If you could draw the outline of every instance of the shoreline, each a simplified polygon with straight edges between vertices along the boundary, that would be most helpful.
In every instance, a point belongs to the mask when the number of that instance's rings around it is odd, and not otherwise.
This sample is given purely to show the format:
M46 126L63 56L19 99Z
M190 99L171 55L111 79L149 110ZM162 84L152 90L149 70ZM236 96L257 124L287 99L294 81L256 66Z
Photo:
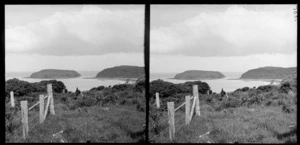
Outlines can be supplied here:
M165 79L178 80L192 81L200 81L213 80L225 79L225 77L223 78L209 79L183 79L169 78L162 78Z
M236 80L249 81L257 81L270 82L274 81L275 82L279 83L284 79L242 79L238 78L240 79L233 79L231 80Z
M77 76L79 77L67 77L53 78L38 78L28 77L24 77L22 78L33 79L70 79L79 78L82 76Z
M88 77L84 78L81 79L91 79L104 80L115 80L128 81L126 80L132 81L136 81L139 79L137 78L103 78L91 77Z

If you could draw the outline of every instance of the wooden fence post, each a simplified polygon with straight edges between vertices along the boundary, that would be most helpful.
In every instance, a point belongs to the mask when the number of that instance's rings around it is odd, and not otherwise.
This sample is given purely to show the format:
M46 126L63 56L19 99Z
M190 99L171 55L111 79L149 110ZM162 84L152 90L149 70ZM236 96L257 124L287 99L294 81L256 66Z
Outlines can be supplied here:
M10 95L11 107L15 107L14 96L13 90L12 92L11 90Z
M188 125L190 121L190 116L189 118L190 110L190 96L185 96L185 124Z
M51 97L49 95L48 98L47 103L45 109L46 109L44 115L44 121L46 119L49 107L51 99Z
M47 89L48 97L51 97L50 102L50 113L54 115L55 115L54 104L54 99L52 89L52 84L47 84Z
M174 109L174 102L168 102L167 104L168 108L168 112L169 124L169 131L170 139L172 142L175 138L175 125L174 114L175 116L174 112L175 114Z
M195 109L196 107L196 115L199 116L200 116L200 105L199 96L198 89L198 85L193 85L193 96L196 97L196 103L195 101L196 105Z
M192 118L193 117L196 104L196 97L194 95L193 102L190 115L188 116L190 117L189 120L190 122Z
M21 101L21 105L22 119L23 133L23 137L25 140L28 135L29 130L28 121L28 102L26 101Z
M156 92L156 107L159 108L160 108L160 105L159 94L160 93Z
M44 119L44 95L39 95L39 102L40 112L40 116L39 117L40 123L43 123Z

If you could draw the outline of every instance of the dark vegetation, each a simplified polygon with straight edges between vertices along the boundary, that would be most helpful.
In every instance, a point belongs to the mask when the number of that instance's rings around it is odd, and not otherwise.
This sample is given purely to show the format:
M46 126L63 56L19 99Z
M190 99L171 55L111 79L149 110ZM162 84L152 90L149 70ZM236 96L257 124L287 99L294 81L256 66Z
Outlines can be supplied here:
M68 125L69 129L73 128L70 134L77 136L77 140L70 139L69 142L79 142L83 141L102 142L144 142L144 129L142 125L145 123L145 97L144 93L145 89L145 83L141 80L134 84L121 84L108 87L101 86L93 88L88 91L81 91L78 89L74 92L61 93L66 88L62 82L54 80L35 83L31 83L15 79L6 81L6 113L5 117L6 121L6 133L12 133L20 124L20 120L15 119L20 109L20 100L27 100L29 104L27 105L30 107L39 100L39 94L47 94L47 84L52 83L55 102L56 112L61 115L55 116L50 116ZM79 122L75 120L78 115L88 116L94 116L100 119L96 120L85 117L83 119L93 124L100 129L96 134L90 134L80 141L78 140L80 136L84 136L83 133L87 133L85 129L80 124L79 126L72 123L73 122ZM49 142L49 138L52 134L44 139L37 136L44 133L37 131L40 129L44 130L48 128L42 125L32 131L36 133L28 133L32 134L31 139L26 140L23 142ZM15 108L11 108L9 104L9 91L14 91L16 106ZM6 142L15 142L15 138L7 138ZM37 106L33 111L37 115L39 114ZM101 130L105 130L105 128L112 128L112 130L102 131ZM75 117L74 119L68 117L68 114ZM51 125L51 122L48 127L51 126L55 125L54 121ZM98 125L104 123L105 126ZM73 125L75 125L77 129L75 130ZM103 113L99 115L99 111ZM89 111L91 114L87 115ZM67 120L71 121L71 122L65 121Z
M199 135L209 132L210 142L219 143L231 143L235 142L240 143L297 143L296 123L297 101L297 80L295 78L290 81L283 82L279 85L270 85L260 86L256 88L252 88L246 87L238 89L233 92L226 92L222 90L220 93L205 93L209 90L209 86L204 82L190 82L183 84L175 84L159 80L151 81L150 86L151 101L150 108L150 136L154 136L158 134L163 130L168 127L167 122L163 125L159 125L161 120L167 119L167 102L174 102L175 108L184 102L186 95L192 95L192 89L191 84L196 83L199 85L199 95L201 110L201 117L194 117L190 125L185 127L177 133L175 142L182 143L207 143L206 139L199 139ZM155 106L155 92L159 92L161 101L161 108L157 109ZM168 133L167 133L159 139L155 139L150 142L170 142L169 139ZM184 106L183 109L179 109L175 114L184 116ZM228 94L228 98L224 94ZM197 123L198 120L202 120L201 121Z
M46 70L37 71L39 72L32 73L30 77L33 78L40 78L38 79L48 78L52 79L59 78L71 78L80 77L81 75L77 72L73 70L66 70L50 69L44 69Z
M278 67L260 67L262 68L253 69L246 72L241 75L241 79L282 79L295 78L297 74L297 68L295 67L286 68Z
M103 70L96 75L96 78L139 78L144 77L145 73L144 71L144 67L132 66L122 65L124 66L116 66L111 68L107 68Z
M161 103L161 108L166 111L167 107L166 103L171 101L175 103L176 104L184 101L185 98L184 97L189 94L192 94L192 86L195 84L197 84L199 93L206 94L210 89L209 85L205 82L197 81L191 82L187 82L180 84L175 84L161 80L155 80L151 82L150 83L150 104L154 104L155 102L155 93L158 92L159 92L159 96L162 102Z
M188 70L190 71L181 72L183 73L176 74L174 78L176 79L191 80L209 79L220 79L226 77L223 74L217 71L210 71L194 70Z

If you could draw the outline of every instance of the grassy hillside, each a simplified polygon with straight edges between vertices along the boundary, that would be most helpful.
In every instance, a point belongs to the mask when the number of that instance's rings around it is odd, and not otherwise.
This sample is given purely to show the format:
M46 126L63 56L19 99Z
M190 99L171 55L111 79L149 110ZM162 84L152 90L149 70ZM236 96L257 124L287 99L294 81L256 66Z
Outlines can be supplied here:
M21 125L20 116L19 100L29 100L29 108L34 103L38 101L38 96L32 96L35 94L44 94L47 92L35 92L29 93L23 96L15 96L17 101L16 108L11 109L7 100L6 109L6 142L58 142L62 139L66 142L70 143L89 142L114 142L118 143L137 142L145 142L144 124L146 120L145 109L144 82L138 82L135 84L126 84L116 85L110 88L102 86L97 87L85 92L82 92L82 97L80 94L71 92L65 93L60 93L54 92L55 111L56 115L49 115L43 124L39 124L39 110L38 106L29 112L29 135L27 139L23 140L21 131L14 133L14 131ZM60 131L64 131L57 138L52 135Z
M293 81L285 82L278 86L268 85L259 87L255 89L246 87L227 94L229 97L219 95L221 94L214 93L209 95L205 94L200 95L200 104L201 116L194 116L194 117L189 125L184 125L184 119L185 113L184 107L181 109L175 112L175 130L176 130L174 142L179 143L297 143L297 83L295 78ZM166 109L156 109L154 105L154 98L151 99L150 125L149 134L151 139L150 142L157 143L170 143L168 131L168 126L167 113ZM177 94L181 101L175 102L174 97L168 96L161 98L162 106L166 105L166 102L173 101L175 106L175 108L184 102L184 98L186 94ZM192 91L187 94L191 95Z

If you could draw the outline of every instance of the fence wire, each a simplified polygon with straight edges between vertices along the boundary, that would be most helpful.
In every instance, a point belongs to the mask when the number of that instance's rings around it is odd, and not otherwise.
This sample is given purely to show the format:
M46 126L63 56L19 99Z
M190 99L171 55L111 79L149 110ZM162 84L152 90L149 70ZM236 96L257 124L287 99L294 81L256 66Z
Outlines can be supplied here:
M168 122L169 121L168 118L163 118L165 119L160 119L157 123L153 123L152 127L149 127L152 129L149 129L150 133L155 135L151 135L149 138L150 142L165 143L170 141L168 137L168 133L169 129ZM185 124L185 114L181 113L176 113L174 114L175 124L175 129L176 134L181 133L183 129L182 129ZM163 129L157 134L152 133L152 130L156 127L158 127L162 125L163 124L165 124L166 127ZM182 103L182 104L178 106L174 112L178 110L182 109L182 108L185 104L186 103ZM191 99L193 99L192 97Z
M15 113L15 118L12 119L18 122L21 122L21 125L16 129L15 129L11 132L6 131L6 139L11 138L15 139L12 141L15 142L20 142L18 141L22 140L22 127L23 129L22 122L22 114L21 110L17 110L19 111ZM28 120L28 124L29 130L31 130L35 128L39 123L39 115L36 115L36 113L34 110L33 112L29 110L28 111L28 118L33 118L30 120Z

